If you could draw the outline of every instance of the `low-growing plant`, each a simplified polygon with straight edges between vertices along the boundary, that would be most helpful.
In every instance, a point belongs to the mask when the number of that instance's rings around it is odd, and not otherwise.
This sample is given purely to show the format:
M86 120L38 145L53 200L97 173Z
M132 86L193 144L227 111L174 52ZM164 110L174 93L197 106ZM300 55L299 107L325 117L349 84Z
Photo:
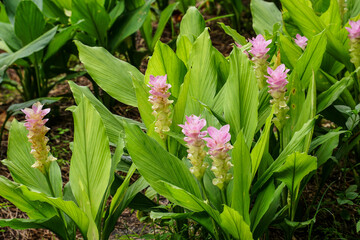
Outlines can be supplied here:
M90 100L99 111L110 137L116 135L116 131L124 131L127 150L140 173L155 191L182 208L180 212L158 212L153 210L150 215L156 218L174 218L180 228L189 218L201 225L206 233L216 239L259 239L271 223L285 230L287 238L291 238L295 229L309 225L315 219L303 219L303 214L297 208L302 191L316 169L329 159L337 143L327 146L323 144L330 139L338 139L342 131L332 131L313 140L312 136L317 117L316 86L315 74L305 66L315 60L311 56L304 59L290 72L281 64L276 35L264 37L260 35L248 42L228 26L222 25L243 46L235 47L228 60L213 47L203 18L196 8L189 8L181 23L176 52L162 42L157 42L144 77L136 68L124 62L113 58L104 49L88 47L77 42L81 60L97 83L114 98L129 105L138 107L144 125L130 123L127 119L115 117L96 101ZM70 82L75 98L85 91ZM318 44L320 35L310 40L307 49ZM206 126L211 138L204 138L207 132L201 130ZM106 59L107 65L98 62L97 58ZM325 99L321 104L330 104L331 100ZM318 158L307 154L314 151ZM249 55L243 52L250 47ZM271 131L275 125L276 132Z
M2 14L2 19L0 19L0 34L1 44L0 48L5 50L5 53L0 54L0 84L9 84L15 87L19 92L24 100L29 100L41 97L46 97L51 89L57 84L66 80L75 78L85 73L73 71L68 68L68 62L71 52L67 45L68 41L71 40L78 26L76 23L69 27L61 27L67 24L67 17L50 1L39 2L27 1L4 1L4 4L0 2L0 7ZM19 79L18 83L5 74L8 68L14 69Z
M13 120L9 136L8 159L2 161L9 169L14 182L1 175L0 179L0 195L5 198L28 215L29 219L0 219L0 227L8 226L15 229L36 228L45 228L51 230L62 239L76 239L76 231L79 230L84 239L108 239L115 226L118 218L135 196L140 191L148 185L141 177L129 187L130 179L135 171L135 165L131 166L125 178L119 184L119 177L115 172L117 164L121 161L121 157L123 150L123 142L120 137L115 153L111 155L109 143L101 117L85 96L77 107L72 107L75 124L75 132L72 156L70 166L70 174L69 181L63 186L60 168L50 152L50 148L47 144L48 139L45 135L49 129L45 125L48 119L42 119L51 109L42 109L43 105L36 103L30 108L26 108L22 111L26 114L26 124ZM107 202L111 194L111 202Z

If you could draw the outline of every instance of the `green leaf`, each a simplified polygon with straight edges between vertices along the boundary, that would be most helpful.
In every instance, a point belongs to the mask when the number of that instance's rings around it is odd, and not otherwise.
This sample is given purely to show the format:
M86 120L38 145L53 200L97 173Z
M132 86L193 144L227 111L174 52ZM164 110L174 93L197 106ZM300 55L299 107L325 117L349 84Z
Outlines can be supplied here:
M246 45L247 43L246 38L241 35L234 29L233 29L229 26L228 26L221 22L217 23L222 27L226 34L232 37L235 42L242 45Z
M177 98L179 97L180 87L183 82L184 77L187 71L186 67L180 59L176 55L169 46L165 44L160 41L158 41L155 48L153 55L149 60L147 69L145 75L145 83L148 83L150 75L159 76L167 75L167 81L171 86L170 90L172 95Z
M5 6L1 1L0 4L0 22L3 23L10 23L8 16L6 12L6 10Z
M55 217L40 219L20 219L16 218L12 219L0 219L0 227L10 227L13 229L21 230L28 229L41 229L41 228L50 230L56 234L63 239L67 239L65 226L62 224L62 220L57 216L53 216Z
M129 36L134 33L141 27L145 20L148 14L149 14L150 6L155 0L150 0L145 2L142 6L132 11L122 15L114 24L110 30L111 33L109 41L109 49L113 52L117 49L123 40Z
M57 30L56 26L45 33L35 40L25 46L17 51L13 53L8 54L3 57L0 54L0 81L1 83L1 78L7 68L17 60L22 58L27 57L38 51L39 51L46 47L48 44L53 38Z
M196 2L196 0L179 0L179 10L183 13L185 13L188 9L193 8L190 6L195 6Z
M179 34L178 38L179 40L182 36L186 36L193 44L195 42L196 38L200 36L203 32L205 28L205 21L201 14L196 7L189 7L186 12L180 24L180 34Z
M50 196L51 196L51 191L46 179L44 175L37 169L32 167L35 162L35 158L30 154L31 148L31 143L29 142L27 137L28 131L23 124L18 122L14 120L11 125L9 139L8 151L7 153L8 159L3 161L3 162L9 169L14 180L19 183L23 184L37 191L42 192Z
M119 134L123 131L122 121L118 119L95 97L87 87L83 86L79 86L74 83L75 82L69 81L70 88L73 93L73 95L77 105L79 105L81 102L84 96L88 99L95 108L100 115L105 126L107 135L111 143L117 143Z
M75 32L75 31L78 27L77 25L73 25L71 26L63 29L57 34L56 34L54 38L50 42L43 60L44 62L54 55L70 40L71 40Z
M253 194L257 193L264 184L272 177L273 173L281 167L285 161L288 155L289 155L296 151L302 151L304 147L304 141L309 134L313 129L315 122L315 118L310 120L305 124L303 126L300 130L296 132L289 143L280 154L278 157L267 169L259 178L253 186L251 190L252 195Z
M261 0L252 0L250 5L251 11L253 18L253 27L257 35L258 34L265 34L265 31L272 32L273 28L273 25L277 23L282 23L282 16L280 11L276 6L274 3Z
M14 31L14 27L10 23L0 22L0 39L2 39L11 49L15 51L21 48L22 46L21 40L17 37Z
M200 114L200 108L199 103L193 100L197 100L202 102L209 106L213 106L216 91L217 81L217 71L213 54L211 41L210 36L206 28L203 33L199 36L193 45L189 60L189 77L190 81L189 86L186 111L185 112L186 115L196 114Z
M322 21L315 13L305 2L305 0L291 1L293 0L281 0L283 7L287 9L291 17L291 18L300 29L305 36L309 39L315 35L322 32L326 27ZM342 63L346 65L349 70L353 70L353 66L350 63L350 58L349 53L347 49L340 40L335 37L330 31L325 31L327 38L327 51L337 60Z
M33 201L26 197L19 188L20 184L11 181L3 176L0 176L0 193L1 197L5 198L13 204L19 209L24 212L32 219L40 219L52 217L56 214L55 209L51 206L45 203L37 201Z
M165 181L185 190L199 198L201 197L200 191L195 179L183 162L169 153L153 139L145 134L136 126L129 124L125 126L126 136L126 146L134 163L135 163L140 173L155 190L161 194L163 192L162 185L158 181Z
M24 46L35 40L43 34L45 29L45 22L44 17L42 13L35 3L31 1L21 1L17 7L16 10L14 29L17 36L22 42Z
M291 69L295 67L297 63L298 60L302 54L302 52L300 48L293 43L291 39L287 36L280 34L280 48L281 60L287 67Z
M188 65L190 53L193 45L192 44L192 43L187 36L179 36L177 41L177 45L176 54L183 62L188 69Z
M269 144L270 128L272 124L272 121L274 109L272 109L272 110L266 121L266 123L261 135L259 139L254 147L251 152L251 156L252 168L251 166L252 174L252 180L256 174L257 171L260 164L267 145Z
M286 158L285 162L279 169L275 171L276 173L276 178L285 183L289 190L290 190L291 194L295 194L295 189L299 187L301 180L308 174L313 171L317 169L317 161L316 157L311 156L304 153L295 152Z
M80 60L85 66L91 76L101 88L105 90L110 95L121 102L131 106L137 106L137 102L134 89L133 88L132 77L143 81L143 76L140 71L128 63L120 60L116 58L103 48L99 47L89 47L77 41L75 41L79 51Z
M230 71L226 87L224 103L224 112L225 120L229 123L231 127L230 129L233 141L235 137L242 130L244 134L246 144L250 148L254 136L257 125L258 109L258 92L257 82L252 65L247 56L238 48L234 48L230 56Z
M231 207L238 212L241 216L242 221L244 221L248 224L250 224L250 218L249 214L250 206L250 196L249 192L252 178L251 161L252 160L250 154L248 147L245 142L245 139L243 135L242 131L240 131L236 139L232 152L233 174L233 187L231 191L232 195Z
M221 222L220 225L224 230L232 235L235 239L248 240L252 240L253 238L250 229L249 225L245 222L243 218L237 211L232 208L231 208L226 205L224 205L224 210L220 215Z
M177 2L167 6L161 13L160 17L156 31L152 40L152 44L151 45L150 50L154 48L157 42L160 38L164 30L167 23L171 17L173 12L176 8L178 4L178 2Z
M110 18L104 7L97 2L97 0L72 0L72 9L71 7L72 12L71 19L72 23L76 23L83 19L83 21L79 23L79 28L98 40L101 46L105 47L106 45L107 30L109 29Z
M310 82L313 72L316 73L319 68L320 68L323 56L325 52L326 46L326 36L324 32L316 35L310 40L308 45L304 53L298 60L295 68L298 74L298 76L302 82L303 90L307 88Z
M86 236L88 231L89 225L89 219L83 211L81 211L79 207L72 201L65 201L60 198L55 198L49 197L42 193L36 192L31 191L24 186L20 186L20 188L24 195L25 196L29 199L33 201L39 201L47 203L61 210L66 214L76 223L80 230L84 237L85 236Z
M147 128L150 129L155 120L155 116L152 114L153 110L152 109L152 105L149 101L149 91L150 89L144 82L137 79L133 78L133 85L135 89L137 99L138 107L142 120Z
M119 0L121 1L117 1L116 4L110 12L109 14L110 20L109 27L111 27L118 18L124 12L125 8L125 1L123 0Z
M91 104L87 98L84 96L82 101L73 113L74 117L74 129L75 127L73 154L71 160L70 172L69 176L71 184L71 188L75 198L80 208L87 214L89 218L95 219L109 183L111 163L111 157L108 138L105 133L105 128L99 114Z
M329 89L323 92L319 95L317 101L318 99L317 113L319 113L328 107L334 102L338 99L345 89L353 82L352 78L348 77L345 77L331 86Z
M21 0L4 0L4 3L5 7L10 23L14 25L15 19L16 9Z

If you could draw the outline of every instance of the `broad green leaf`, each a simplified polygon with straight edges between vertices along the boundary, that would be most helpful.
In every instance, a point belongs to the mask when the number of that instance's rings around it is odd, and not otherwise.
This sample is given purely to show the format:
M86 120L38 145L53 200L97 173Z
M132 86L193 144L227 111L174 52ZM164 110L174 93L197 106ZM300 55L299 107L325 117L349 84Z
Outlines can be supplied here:
M296 65L298 60L302 54L302 52L300 48L295 45L290 38L281 34L280 35L280 46L281 60L287 67L288 68L293 69Z
M257 82L252 65L247 56L238 48L234 48L230 56L230 71L226 86L224 102L224 112L225 120L229 123L231 127L230 129L233 142L240 131L243 131L247 146L250 147L254 136L257 125L258 110L258 91Z
M21 219L17 218L9 219L0 219L0 227L10 227L13 229L21 230L28 229L48 229L55 233L60 237L63 239L66 239L66 231L65 227L62 223L62 220L57 216L55 216L50 218L36 219Z
M81 103L84 95L90 101L100 115L105 126L107 135L110 141L110 142L115 143L117 142L120 132L123 131L122 123L119 121L117 119L99 100L95 97L87 87L81 86L76 85L73 81L69 81L70 88L73 93L73 95L77 105Z
M101 46L106 47L106 42L107 32L109 25L110 21L110 17L103 6L98 3L97 0L72 0L72 7L71 22L76 23L82 20L84 20L78 24L79 28L98 40Z
M35 40L25 46L17 51L13 53L11 53L3 57L0 54L0 82L5 70L12 64L17 60L22 58L27 57L38 51L39 51L46 47L48 44L53 38L57 30L56 26L45 33Z
M140 71L128 63L120 60L116 58L103 48L99 47L89 47L77 41L76 42L79 52L80 60L85 66L91 76L101 88L105 90L110 95L119 101L131 106L137 106L137 102L134 89L133 88L132 77L137 79L143 81L143 76Z
M183 13L185 13L188 9L192 8L194 8L190 6L195 6L196 2L196 0L180 0L177 2L181 3L179 5L179 10Z
M56 34L54 38L50 42L43 60L44 62L51 57L57 53L61 47L62 47L70 40L71 40L75 32L75 31L78 27L77 25L73 25L71 26L63 29L57 34Z
M111 163L111 157L108 137L106 135L104 125L99 114L91 104L87 98L83 97L82 101L73 113L74 117L74 129L75 127L73 153L71 160L70 172L69 176L71 184L71 188L75 198L80 208L91 218L95 219L109 183Z
M52 0L59 8L64 9L64 8L68 10L71 10L71 6L72 0Z
M134 163L136 164L137 168L141 174L154 189L161 194L162 190L159 181L165 181L185 190L197 197L201 197L200 191L194 177L184 163L173 155L169 153L153 139L144 133L136 126L129 124L125 126L126 136L126 145Z
M250 218L249 214L250 208L250 197L249 192L251 184L252 176L252 168L250 152L247 145L246 145L244 136L241 130L236 139L232 152L233 174L233 181L232 196L231 207L239 213L243 222L244 221L248 224L250 224Z
M155 48L153 55L149 60L147 69L145 75L145 83L148 83L150 75L159 76L167 75L167 83L171 84L170 92L174 97L178 98L180 90L180 87L183 82L184 77L187 71L185 66L183 63L176 55L169 46L165 44L160 41L158 41Z
M285 159L285 163L276 171L276 178L285 183L288 188L291 192L291 194L295 193L295 190L299 185L302 179L308 174L312 171L317 170L317 161L316 157L311 156L304 153L295 152L290 155Z
M260 192L256 199L255 203L250 214L251 222L251 229L253 233L254 239L258 239L268 228L268 226L272 223L274 218L277 214L280 203L280 197L286 184L282 183L275 189L275 186L272 180L264 190Z
M147 16L149 14L150 6L155 0L147 0L145 4L138 8L132 11L122 15L113 25L110 31L111 33L109 37L109 44L108 48L113 52L117 50L122 41L129 36L134 33L141 27Z
M137 79L133 78L133 85L135 89L138 106L138 107L142 120L147 128L150 129L151 125L153 124L155 120L155 116L152 114L153 110L152 109L152 105L149 101L149 97L150 95L149 91L150 89L144 82Z
M257 127L255 131L255 133L259 131L266 123L266 121L270 114L272 109L270 102L271 98L271 96L268 92L268 88L264 88L260 90L259 95L258 115L258 120Z
M359 15L360 13L360 2L356 0L348 0L347 3L347 9L348 11L346 12L343 20L347 21L346 22L351 18L353 18Z
M330 138L327 140L326 144L322 144L318 150L316 151L314 155L317 157L318 168L327 162L331 157L333 153L333 150L338 146L339 142L339 135L345 131L339 131L335 133L340 133L340 134L334 135ZM328 132L330 133L321 136L325 136L332 132Z
M353 82L352 78L348 77L346 77L332 85L329 89L323 92L319 95L317 101L318 99L317 113L319 113L328 107L335 101L336 101L347 87Z
M71 218L76 224L79 228L81 232L84 236L86 236L88 231L89 226L89 219L83 211L81 211L79 207L72 201L65 201L60 198L53 198L49 197L42 193L30 191L24 186L20 186L20 188L24 195L25 196L29 199L33 201L39 201L50 204L51 205L61 210Z
M228 78L229 74L230 65L228 60L214 47L212 47L212 48L214 55L214 59L217 71L218 76L217 87L217 92L219 92L225 84Z
M276 6L274 3L267 2L263 0L252 0L250 5L251 11L253 18L253 27L256 33L259 34L265 34L265 31L272 32L273 29L273 25L277 23L282 23L282 16L280 11Z
M113 8L109 13L110 20L109 27L111 27L118 18L124 12L125 8L125 1L123 0L119 0L121 1L117 1L115 6Z
M182 19L181 23L180 24L180 33L178 37L178 41L182 36L186 36L193 44L195 42L196 38L200 36L203 32L205 28L205 21L198 9L195 7L191 7L187 9L186 13Z
M16 35L14 31L14 27L10 23L0 22L0 39L1 39L14 51L15 51L21 48L22 44L21 41Z
M56 215L55 209L51 206L45 203L37 201L33 201L26 197L19 188L20 184L11 181L3 176L0 176L0 196L6 199L16 206L19 209L27 214L30 219L42 219L52 217Z
M273 173L281 167L285 161L288 155L289 155L296 151L302 151L304 147L304 141L309 134L313 129L315 122L315 118L310 120L305 124L303 126L300 130L296 132L289 143L280 154L278 157L267 169L259 178L252 187L251 192L253 194L257 193L264 184L272 177Z
M62 23L63 24L67 24L68 22L68 16L65 15L65 12L63 7L59 7L58 4L57 6L54 0L41 0L43 7L42 11L45 17L54 19Z
M6 12L6 10L5 6L1 1L0 4L0 22L3 23L10 23L8 16Z
M175 3L171 4L170 4L162 11L160 17L158 25L156 31L152 40L152 44L150 50L154 48L157 42L160 38L164 30L166 25L171 17L173 12L176 8L178 4L178 2Z
M220 225L224 230L232 235L235 239L246 240L251 240L253 239L252 234L250 230L249 224L246 223L243 218L235 209L231 208L226 205L224 205L224 210L220 215L221 222Z
M18 122L14 120L11 125L9 138L9 142L7 155L8 159L3 161L3 162L9 169L14 180L19 183L23 184L37 191L42 192L49 196L52 196L50 188L44 175L37 169L32 167L35 162L35 158L30 154L31 148L31 143L29 142L27 137L28 131L23 124Z
M254 147L251 152L251 158L252 168L251 166L252 174L252 180L256 174L258 168L262 159L266 146L269 144L270 128L272 124L272 121L274 109L272 109L272 110L266 121L265 127L264 127L261 135L259 139Z
M309 6L308 7L304 0L300 0L296 1L290 0L281 0L282 6L288 10L292 19L300 29L305 36L309 39L315 35L322 32L326 27L322 21ZM350 63L350 58L349 53L347 49L340 40L335 37L330 31L325 31L327 38L327 51L336 59L346 65L349 70L353 70L353 66Z
M179 36L177 41L177 45L176 54L183 62L188 69L188 65L190 53L193 45L192 44L192 43L187 36L183 35L185 36Z
M5 7L10 23L14 25L15 19L16 9L21 0L3 0Z
M248 44L247 43L246 38L241 35L234 29L233 29L229 26L228 26L221 22L217 23L222 27L225 33L233 38L233 40L239 44L244 45Z
M198 101L199 101L211 107L213 104L216 91L217 81L217 71L216 66L212 49L212 45L211 41L210 36L206 28L203 33L199 36L193 45L189 60L189 77L190 81L189 86L186 111L184 113L188 115L193 114L200 114L200 107Z
M44 17L42 13L35 3L31 1L21 1L17 7L16 10L14 29L17 36L22 42L24 46L35 40L43 34L45 29L45 21Z
M303 90L307 88L311 80L312 74L317 72L321 65L322 59L325 52L326 46L326 37L324 32L317 35L310 39L309 43L306 48L304 53L298 60L295 67L297 71L298 75L302 82Z

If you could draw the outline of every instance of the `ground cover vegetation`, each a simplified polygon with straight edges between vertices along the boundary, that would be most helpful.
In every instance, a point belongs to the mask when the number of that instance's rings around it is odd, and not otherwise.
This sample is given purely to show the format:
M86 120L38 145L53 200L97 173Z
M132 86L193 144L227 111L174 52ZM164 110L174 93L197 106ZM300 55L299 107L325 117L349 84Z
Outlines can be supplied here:
M0 196L6 199L4 209L12 204L24 214L24 218L13 217L0 219L0 226L15 229L48 229L59 239L115 239L119 238L176 239L311 239L325 238L357 239L360 228L359 200L360 108L360 2L355 0L206 1L114 0L73 0L41 1L20 0L0 2L0 85L4 98L17 91L21 94L22 102L10 105L2 115L1 137L6 143L2 165L7 173L0 177ZM119 220L129 208L136 212L137 219L145 224L144 229L132 234L118 232ZM55 130L50 127L64 111L68 111L67 123ZM220 34L228 40L227 51L221 51L215 43ZM82 86L84 81L92 88Z

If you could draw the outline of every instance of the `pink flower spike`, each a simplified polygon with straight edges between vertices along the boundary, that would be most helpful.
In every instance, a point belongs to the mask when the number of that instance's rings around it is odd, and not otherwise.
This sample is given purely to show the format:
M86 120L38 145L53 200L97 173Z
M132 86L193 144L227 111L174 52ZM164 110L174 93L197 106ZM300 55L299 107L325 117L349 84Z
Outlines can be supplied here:
M345 27L349 33L349 35L348 35L350 39L359 39L360 37L360 20L356 21L357 22L353 21L349 21L349 23L351 27L352 28L346 27Z
M250 51L249 51L254 57L259 58L267 58L267 52L271 49L266 47L271 43L271 40L265 41L265 38L260 34L256 36L256 38L249 39L249 42L252 43L252 47Z
M285 70L285 66L286 65L282 64L279 66L274 70L272 70L269 66L268 69L268 74L271 76L266 76L264 77L268 78L267 83L269 83L270 92L278 92L285 91L285 86L286 86L288 82L286 79L288 71L289 73L289 69L288 69Z
M302 36L298 34L296 35L296 39L294 39L295 43L301 48L304 50L305 50L306 45L307 47L307 43L308 39L304 36Z
M229 151L232 147L228 142L230 141L231 137L230 132L229 134L230 127L229 125L225 125L219 130L213 127L208 127L208 132L211 138L202 138L207 142L207 146L211 149L209 149L209 154L212 155L216 155L220 153L221 152L225 152Z
M199 116L191 115L190 117L186 116L186 120L187 120L184 125L179 125L179 126L184 129L182 131L185 135L186 136L185 141L190 144L191 143L206 136L207 134L207 132L205 131L201 131L202 128L206 126L206 121L205 119L201 119L201 116Z

